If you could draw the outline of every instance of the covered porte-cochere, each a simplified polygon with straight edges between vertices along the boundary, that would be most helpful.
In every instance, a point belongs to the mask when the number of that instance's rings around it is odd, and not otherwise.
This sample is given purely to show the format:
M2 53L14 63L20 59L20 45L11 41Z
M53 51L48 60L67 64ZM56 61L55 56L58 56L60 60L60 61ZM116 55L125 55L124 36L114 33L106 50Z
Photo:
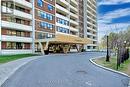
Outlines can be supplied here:
M37 39L35 42L35 52L41 52L42 54L55 53L67 53L72 49L78 50L76 51L79 52L83 51L84 47L85 44L89 44L93 42L89 39L85 38L81 38L77 36L76 38L76 36L66 35L58 34L54 37L56 38L41 39Z

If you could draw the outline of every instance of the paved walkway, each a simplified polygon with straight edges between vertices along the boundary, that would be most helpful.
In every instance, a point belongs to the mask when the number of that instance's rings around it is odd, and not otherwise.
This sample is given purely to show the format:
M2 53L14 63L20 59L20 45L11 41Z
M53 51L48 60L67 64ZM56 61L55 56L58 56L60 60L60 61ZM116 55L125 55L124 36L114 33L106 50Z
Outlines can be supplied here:
M9 77L19 68L29 62L36 59L42 57L40 56L36 56L32 57L24 58L10 62L4 64L0 64L0 87L2 83L3 84L4 81L8 79L8 77Z

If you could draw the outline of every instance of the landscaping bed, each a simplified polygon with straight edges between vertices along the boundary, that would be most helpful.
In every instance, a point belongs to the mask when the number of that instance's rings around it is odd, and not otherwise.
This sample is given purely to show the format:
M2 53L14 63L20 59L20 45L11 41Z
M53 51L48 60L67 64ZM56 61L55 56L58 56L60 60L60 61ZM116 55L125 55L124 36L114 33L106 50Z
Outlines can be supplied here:
M104 66L105 67L110 68L114 70L116 70L122 72L127 74L130 75L130 59L126 61L122 64L120 66L118 69L118 70L117 69L117 58L118 57L114 56L110 58L110 62L106 62L106 58L104 58L94 59L93 61L100 65Z

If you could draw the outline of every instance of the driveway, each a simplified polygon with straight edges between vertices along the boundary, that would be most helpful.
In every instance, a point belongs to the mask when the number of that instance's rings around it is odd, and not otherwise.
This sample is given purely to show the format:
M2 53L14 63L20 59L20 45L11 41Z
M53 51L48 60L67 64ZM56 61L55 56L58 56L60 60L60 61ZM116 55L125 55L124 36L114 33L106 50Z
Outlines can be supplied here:
M2 86L3 87L127 87L128 82L128 78L124 76L108 71L105 70L98 67L97 67L89 62L90 57L91 58L105 55L104 53L92 52L85 52L87 53L82 53L76 54L78 53L71 54L61 55L63 54L55 55L51 55L38 59L35 60L27 64L23 67L22 67L5 82Z

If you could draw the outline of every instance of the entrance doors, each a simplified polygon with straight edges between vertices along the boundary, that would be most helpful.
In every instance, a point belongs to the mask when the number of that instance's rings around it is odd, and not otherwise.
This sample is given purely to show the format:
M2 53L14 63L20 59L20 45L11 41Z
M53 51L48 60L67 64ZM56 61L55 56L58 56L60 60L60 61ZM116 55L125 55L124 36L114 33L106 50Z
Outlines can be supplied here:
M22 49L23 47L22 48L22 43L20 42L16 42L16 49Z

